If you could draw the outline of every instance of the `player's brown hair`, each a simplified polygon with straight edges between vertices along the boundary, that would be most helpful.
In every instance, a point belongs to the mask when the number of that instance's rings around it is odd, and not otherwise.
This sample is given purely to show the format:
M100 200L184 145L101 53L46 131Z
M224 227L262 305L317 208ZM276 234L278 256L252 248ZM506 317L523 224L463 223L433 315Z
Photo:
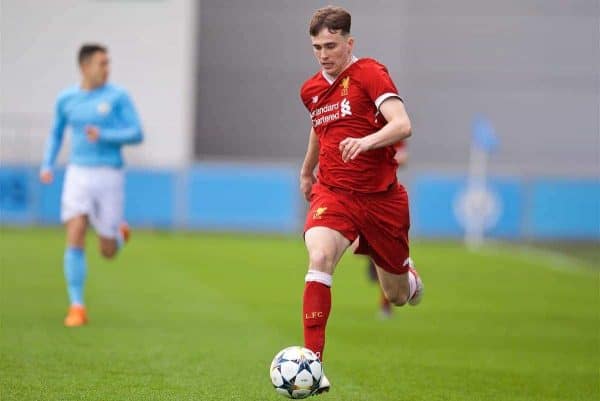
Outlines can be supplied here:
M107 53L108 51L107 47L99 44L93 43L88 43L82 45L79 50L78 55L78 60L79 66L85 62L90 58L97 52Z
M327 28L332 34L339 31L344 35L350 33L351 23L351 15L347 10L341 7L333 6L326 6L315 11L310 22L309 32L311 36L316 36L322 29Z

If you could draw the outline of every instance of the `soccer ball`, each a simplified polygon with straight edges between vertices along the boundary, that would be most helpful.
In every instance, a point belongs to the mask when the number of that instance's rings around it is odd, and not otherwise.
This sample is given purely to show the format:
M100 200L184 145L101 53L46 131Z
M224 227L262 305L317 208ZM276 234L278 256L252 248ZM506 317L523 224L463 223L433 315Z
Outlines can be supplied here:
M305 398L313 394L319 387L322 376L322 368L321 363L317 355L311 350L298 346L293 346L284 349L275 356L270 367L270 375L272 383L278 393L293 399L300 399Z

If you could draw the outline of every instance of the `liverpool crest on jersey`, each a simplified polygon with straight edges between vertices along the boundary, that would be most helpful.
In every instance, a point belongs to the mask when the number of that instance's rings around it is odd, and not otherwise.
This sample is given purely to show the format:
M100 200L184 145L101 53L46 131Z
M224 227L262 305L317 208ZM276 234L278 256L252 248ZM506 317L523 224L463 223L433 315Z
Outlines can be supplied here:
M313 219L318 220L322 219L323 214L326 212L327 208L328 207L320 207L316 209L316 210L313 214Z
M342 81L340 85L341 91L341 96L347 96L350 84L350 78L351 77L347 76L346 77L342 79Z

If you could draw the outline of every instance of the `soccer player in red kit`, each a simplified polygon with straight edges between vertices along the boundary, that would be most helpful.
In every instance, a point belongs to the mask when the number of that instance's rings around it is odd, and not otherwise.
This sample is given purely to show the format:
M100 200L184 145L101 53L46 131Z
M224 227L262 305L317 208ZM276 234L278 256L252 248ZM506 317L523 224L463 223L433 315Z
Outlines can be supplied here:
M339 260L350 244L359 236L356 253L367 255L374 261L381 286L387 298L398 307L406 304L417 305L423 293L423 285L409 258L408 230L410 225L407 193L396 177L395 144L411 136L411 125L402 100L385 67L373 59L365 58L357 59L353 54L354 39L350 36L351 16L344 8L329 6L317 10L311 20L309 30L314 54L321 67L320 71L304 83L301 89L301 99L311 115L312 124L307 151L300 174L300 187L310 206L305 223L304 236L309 258L309 263L303 299L303 321L305 346L323 358L326 325L331 308L332 275ZM324 376L318 392L329 391L329 380ZM319 172L315 178L317 163Z

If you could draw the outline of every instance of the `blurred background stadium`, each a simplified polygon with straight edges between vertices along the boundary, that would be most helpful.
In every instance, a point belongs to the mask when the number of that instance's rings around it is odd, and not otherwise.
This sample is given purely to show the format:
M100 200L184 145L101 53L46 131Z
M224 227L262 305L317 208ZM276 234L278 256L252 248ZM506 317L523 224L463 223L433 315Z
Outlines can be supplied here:
M53 188L41 189L34 178L52 118L52 107L57 91L79 79L74 55L82 41L101 41L109 46L113 62L112 80L127 87L136 101L148 137L143 147L128 150L129 170L127 210L131 224L147 226L297 232L301 226L304 210L297 186L297 171L306 147L309 122L298 95L300 83L317 70L306 33L307 19L322 2L263 1L61 1L44 3L25 1L2 1L1 203L2 223L57 223L60 181ZM493 124L501 145L490 159L491 189L499 209L488 230L490 236L514 239L598 239L599 106L600 54L598 43L598 4L594 0L477 2L468 0L455 2L345 2L354 15L353 33L357 39L356 55L376 58L386 63L402 94L413 121L414 135L409 144L410 162L401 176L412 194L413 234L417 236L461 236L462 228L454 207L467 171L473 118L481 114ZM236 201L241 197L247 200L245 206Z
M152 274L165 274L197 264L264 267L260 257L243 244L259 233L284 242L263 244L266 253L293 240L298 246L274 259L297 267L286 272L299 283L285 303L298 308L305 262L300 237L305 208L298 186L298 172L306 147L310 122L297 94L303 81L317 70L306 29L313 10L327 4L319 1L243 0L1 0L0 203L4 369L30 373L29 380L5 375L4 390L7 399L44 399L43 387L30 377L42 377L47 371L24 368L27 352L18 347L26 330L20 318L38 319L34 305L22 304L20 295L40 285L62 309L61 257L63 232L58 230L62 168L53 186L41 187L37 175L57 93L79 79L75 55L82 41L96 41L108 45L112 61L111 80L129 89L141 116L146 136L143 146L127 150L126 217L134 228L160 229L158 235L149 229L138 237L150 253L152 243L174 261L161 235L173 235L179 249L193 253L165 273L133 243L131 253L119 262L134 266L142 260ZM529 263L555 267L550 286L537 294L573 297L583 314L564 321L574 331L557 335L563 345L580 339L585 358L564 366L578 378L547 388L543 371L530 394L525 385L504 380L524 391L513 398L487 390L495 385L475 378L477 368L486 369L486 363L470 365L471 379L484 387L473 395L451 387L459 399L598 399L598 277L600 224L600 5L597 0L413 1L337 1L352 12L357 57L373 57L386 64L404 99L413 124L408 166L398 174L411 195L412 237L430 278L443 266L446 256L468 275L493 259L531 274ZM483 219L487 238L509 242L475 256L464 251L459 244L465 233L464 195L467 187L475 119L482 118L492 127L498 145L488 155L486 197L466 214ZM216 271L199 291L212 294L204 301L218 303L233 294ZM35 274L36 263L56 272L33 286L19 274ZM295 333L291 340L299 341L300 325L295 316L283 318L284 333ZM39 257L12 255L13 248L41 247ZM555 291L565 280L586 286L567 294ZM253 344L262 354L286 345L278 334L279 343ZM214 385L230 399L268 399L227 393L225 380ZM367 314L358 305L340 295L339 307ZM236 314L260 313L264 296ZM45 329L58 336L61 308ZM432 385L429 399L445 399L446 390ZM270 310L264 320L276 326L283 312ZM545 320L532 331L532 343L548 326ZM232 249L251 254L234 259L222 259ZM153 284L172 283L175 293L182 283L171 277ZM189 250L205 241L223 252L214 252L204 243L202 252ZM431 355L431 364L461 355ZM549 252L536 253L522 244L540 245ZM528 253L525 259L508 259L517 250ZM119 279L135 288L136 275ZM129 367L119 350L114 350L117 362ZM519 303L501 318L519 314ZM156 350L167 371L174 367ZM273 285L261 289L286 296ZM59 157L64 167L69 141ZM389 399L382 393L359 399ZM107 291L111 279L97 277ZM168 399L148 393L140 399ZM119 339L135 344L136 333L128 337ZM343 384L345 369L341 366L336 368ZM492 275L479 278L494 281L505 277ZM127 297L126 290L117 289L113 295ZM238 233L222 237L208 232ZM179 316L189 320L198 310ZM355 284L351 291L370 291ZM435 308L424 315L435 320ZM125 399L105 393L103 399ZM562 361L542 358L540 364ZM62 399L80 399L75 392ZM153 354L149 339L145 355ZM143 313L145 303L131 313ZM498 305L507 300L496 293ZM566 388L572 396L558 396ZM35 388L36 398L25 390ZM152 296L137 301L151 303ZM550 340L547 350L558 345ZM46 336L39 341L49 347Z

